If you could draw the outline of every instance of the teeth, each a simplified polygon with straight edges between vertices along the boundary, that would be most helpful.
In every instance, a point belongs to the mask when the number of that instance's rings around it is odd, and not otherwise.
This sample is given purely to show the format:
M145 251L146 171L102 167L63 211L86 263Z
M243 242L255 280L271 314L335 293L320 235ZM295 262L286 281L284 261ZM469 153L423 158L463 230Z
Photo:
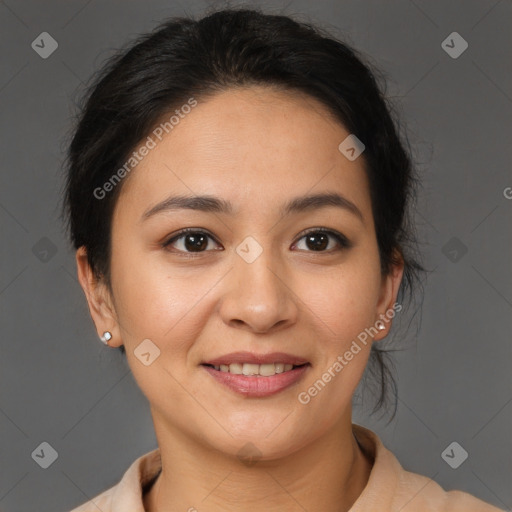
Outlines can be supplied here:
M244 363L242 373L247 376L251 375L255 375L259 374L259 366L258 364L254 364Z
M275 375L275 365L271 363L269 364L263 364L259 365L259 374L263 376L270 376Z
M214 365L214 368L222 372L228 372L234 374L242 374L248 376L271 376L292 370L293 366L292 364L276 363L265 364L257 365L259 364L243 363L244 364L237 363L233 363L229 365L221 364L223 365Z
M242 374L243 372L243 366L242 364L234 363L233 364L227 365L228 367L227 371L234 374Z

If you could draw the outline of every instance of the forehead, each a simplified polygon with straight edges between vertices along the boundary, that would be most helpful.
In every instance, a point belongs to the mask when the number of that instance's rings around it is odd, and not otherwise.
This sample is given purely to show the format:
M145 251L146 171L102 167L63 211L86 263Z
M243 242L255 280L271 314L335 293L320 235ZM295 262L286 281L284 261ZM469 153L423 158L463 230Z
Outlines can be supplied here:
M170 131L159 139L153 135L154 147L141 160L124 183L120 199L129 198L145 210L149 203L161 200L171 193L220 195L238 204L254 203L260 208L271 203L280 206L285 198L312 191L338 191L347 196L363 210L369 208L369 196L363 157L350 161L339 151L338 146L350 133L334 118L324 105L313 98L294 91L283 91L254 86L224 91L203 100L197 98L197 105L188 113L182 115ZM170 119L171 113L164 120Z

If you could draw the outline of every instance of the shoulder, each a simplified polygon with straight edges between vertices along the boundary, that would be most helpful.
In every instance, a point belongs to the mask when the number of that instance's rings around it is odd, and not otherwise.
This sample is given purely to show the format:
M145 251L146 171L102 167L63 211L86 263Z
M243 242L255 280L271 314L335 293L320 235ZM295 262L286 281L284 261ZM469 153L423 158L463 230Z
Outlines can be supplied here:
M405 470L391 451L386 448L375 433L363 427L353 424L353 430L354 434L362 450L373 463L368 483L350 512L364 512L376 510L384 512L503 512L502 510L481 500L470 494L456 490L446 491L436 482L428 477Z
M95 512L99 510L103 512L111 512L112 508L112 497L117 487L118 483L117 485L103 492L87 502L72 510L69 512Z
M134 512L137 510L144 510L143 505L143 495L147 486L151 484L153 480L158 474L161 468L161 464L160 449L158 448L141 456L135 460L125 472L122 478L117 484L101 493L92 499L69 512L101 512L124 511Z
M402 512L498 512L503 512L494 506L487 503L468 493L457 490L446 491L435 481L425 476L406 471L401 466L398 474L398 478L396 491L393 502L394 506Z

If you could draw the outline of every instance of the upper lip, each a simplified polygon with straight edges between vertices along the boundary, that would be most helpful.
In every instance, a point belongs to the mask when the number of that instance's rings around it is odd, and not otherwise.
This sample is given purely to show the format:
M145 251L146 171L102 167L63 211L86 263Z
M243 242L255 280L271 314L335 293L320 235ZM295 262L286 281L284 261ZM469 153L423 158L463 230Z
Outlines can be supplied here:
M200 364L219 365L228 365L232 363L236 363L240 364L244 363L255 364L261 364L280 363L296 365L301 365L309 362L306 359L290 354L280 352L276 352L265 354L260 354L249 352L235 352L205 361Z

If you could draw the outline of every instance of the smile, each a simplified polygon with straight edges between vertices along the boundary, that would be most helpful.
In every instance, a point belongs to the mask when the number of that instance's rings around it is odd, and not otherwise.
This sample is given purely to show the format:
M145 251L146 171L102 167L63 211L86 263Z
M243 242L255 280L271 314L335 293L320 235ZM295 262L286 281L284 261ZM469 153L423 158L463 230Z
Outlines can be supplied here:
M266 377L271 376L289 371L301 365L296 365L281 363L258 364L246 363L230 363L232 364L210 365L217 370L223 372L228 372L234 374L249 376L257 376Z
M219 383L238 394L248 397L258 398L270 396L280 392L295 384L301 380L310 367L309 363L298 365L279 363L253 364L252 363L232 363L228 365L218 365L202 364L201 367Z

